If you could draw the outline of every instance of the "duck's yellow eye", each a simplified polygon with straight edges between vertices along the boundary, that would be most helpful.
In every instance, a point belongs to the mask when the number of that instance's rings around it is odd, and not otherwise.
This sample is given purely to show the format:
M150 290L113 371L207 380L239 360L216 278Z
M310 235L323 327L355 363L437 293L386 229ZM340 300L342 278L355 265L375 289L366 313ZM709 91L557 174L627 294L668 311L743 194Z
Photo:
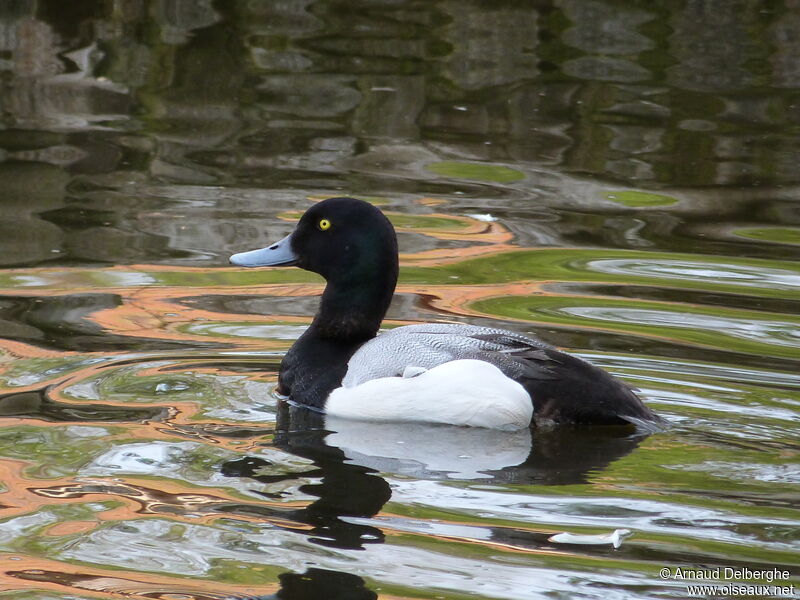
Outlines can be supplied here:
M331 222L327 219L321 219L318 223L318 228L323 231L329 230L331 226Z

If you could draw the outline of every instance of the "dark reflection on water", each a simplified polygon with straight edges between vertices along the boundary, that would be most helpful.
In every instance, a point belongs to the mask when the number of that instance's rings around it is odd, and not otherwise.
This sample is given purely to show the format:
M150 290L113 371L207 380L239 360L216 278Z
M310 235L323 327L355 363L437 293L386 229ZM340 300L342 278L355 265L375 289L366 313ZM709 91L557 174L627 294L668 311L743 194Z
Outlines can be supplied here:
M58 422L132 422L162 420L169 414L169 409L165 407L127 407L111 406L100 403L62 403L48 398L46 390L34 391L0 395L0 417L32 418Z
M283 573L278 576L281 588L275 595L244 598L240 600L313 600L319 598L329 598L333 600L373 600L379 597L376 593L365 587L365 581L360 577L341 572L312 568L302 573ZM237 595L231 598L239 598Z
M227 477L247 478L260 483L286 482L287 480L312 477L320 482L301 486L300 491L319 499L298 510L281 512L282 518L309 525L311 529L305 532L313 542L345 549L361 549L365 543L377 543L383 540L383 533L377 527L356 525L340 520L344 516L371 517L378 513L391 496L389 483L371 469L343 462L345 455L341 450L323 442L328 432L320 428L322 416L303 409L294 409L284 405L279 412L276 434L271 444L284 451L310 460L315 468L294 474L261 474L274 465L260 457L245 457L224 463L220 471ZM255 494L274 499L276 495L255 490ZM229 510L239 512L235 506Z
M378 597L376 593L366 588L362 578L344 573L312 568L302 574L286 573L280 575L281 590L275 596L282 600L301 600L305 598L315 598L324 597L342 599L350 598L354 600L371 600Z
M685 598L682 583L657 577L664 566L787 568L797 575L798 473L800 230L800 13L796 2L571 0L528 2L362 0L58 2L0 2L0 559L0 591L6 597L205 598L606 598ZM228 255L282 238L311 201L345 193L381 204L398 229L402 278L386 326L430 320L488 324L525 332L588 357L640 388L645 399L674 423L672 430L643 438L616 431L538 431L510 435L468 430L338 423L283 405L270 396L281 356L311 320L323 282L296 269L243 271L228 266ZM554 544L553 533L605 534L621 527L635 532L622 546Z

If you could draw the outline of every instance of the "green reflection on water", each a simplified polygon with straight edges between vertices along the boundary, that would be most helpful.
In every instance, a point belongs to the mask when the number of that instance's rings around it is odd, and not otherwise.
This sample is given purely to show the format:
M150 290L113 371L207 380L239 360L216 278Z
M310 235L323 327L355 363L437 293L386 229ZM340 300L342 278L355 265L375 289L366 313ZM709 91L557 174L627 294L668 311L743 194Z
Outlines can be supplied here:
M800 318L784 315L773 315L763 312L701 307L694 306L688 313L685 305L674 305L660 302L583 297L576 298L544 296L512 296L480 300L471 304L471 308L485 314L523 320L575 326L581 324L601 327L624 332L665 337L683 342L714 347L724 346L728 350L785 357L798 357L796 332L800 329Z
M0 385L10 388L32 385L31 384L44 382L77 370L96 362L100 362L96 358L79 355L73 356L62 356L55 358L23 358L15 357L13 362L6 367L0 378ZM0 355L8 355L4 351Z
M232 559L215 558L210 560L210 566L205 577L212 581L219 581L244 585L253 585L266 584L276 581L281 573L285 572L285 568L266 565L258 563ZM244 538L239 539L241 543L236 544L233 538L235 534L231 534L225 545L239 550L252 552L259 547L254 543L249 549L244 542Z
M25 469L26 476L38 479L49 479L73 475L93 457L110 449L114 443L109 439L112 435L125 431L121 427L71 426L57 428L51 427L16 426L4 428L0 433L0 456L21 460L29 460L34 456L36 460Z
M460 179L465 179L497 183L511 183L525 179L525 174L520 171L505 166L488 164L460 162L456 161L442 161L428 164L426 168L432 172L445 177Z
M800 266L795 262L674 253L600 249L546 249L506 252L433 268L409 266L401 269L401 283L455 283L451 276L456 275L458 284L505 283L536 280L584 282L608 282L649 284L664 287L668 281L678 287L713 291L742 293L745 289L748 294L773 297L797 298L797 290L770 286L769 271L778 269L784 277L800 278ZM640 267L647 270L639 273L619 272L602 272L594 266L598 261L620 260L633 267ZM670 273L667 267L691 268L693 272L685 275ZM731 282L721 281L727 274ZM800 287L799 279L792 287ZM744 275L736 269L745 269Z
M734 233L739 236L756 240L773 242L785 244L800 245L800 228L780 227L765 227L763 228L742 228L734 230Z
M671 205L677 203L678 199L670 196L639 191L629 190L619 191L607 192L604 197L609 200L630 207L641 207L664 206Z

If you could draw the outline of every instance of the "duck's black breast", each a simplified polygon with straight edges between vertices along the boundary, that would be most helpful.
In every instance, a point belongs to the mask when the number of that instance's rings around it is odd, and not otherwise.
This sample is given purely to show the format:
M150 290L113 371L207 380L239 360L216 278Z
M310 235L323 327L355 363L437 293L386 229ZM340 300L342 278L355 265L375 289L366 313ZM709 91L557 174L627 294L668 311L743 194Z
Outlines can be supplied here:
M335 389L340 386L348 368L348 362L353 353L361 346L361 342L316 336L310 329L288 351L281 364L278 392L289 397L296 402L314 408L323 409L328 395Z

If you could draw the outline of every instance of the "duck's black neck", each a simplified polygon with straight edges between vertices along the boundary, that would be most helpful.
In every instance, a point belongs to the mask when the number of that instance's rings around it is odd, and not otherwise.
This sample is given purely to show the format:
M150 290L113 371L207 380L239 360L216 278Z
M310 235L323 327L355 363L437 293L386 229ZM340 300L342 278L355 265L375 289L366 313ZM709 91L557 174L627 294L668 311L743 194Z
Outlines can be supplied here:
M309 330L319 337L332 338L342 341L362 342L375 336L391 302L397 279L398 268L395 260L394 264L384 264L381 269L372 269L350 273L348 277L329 281L322 295L320 306Z

